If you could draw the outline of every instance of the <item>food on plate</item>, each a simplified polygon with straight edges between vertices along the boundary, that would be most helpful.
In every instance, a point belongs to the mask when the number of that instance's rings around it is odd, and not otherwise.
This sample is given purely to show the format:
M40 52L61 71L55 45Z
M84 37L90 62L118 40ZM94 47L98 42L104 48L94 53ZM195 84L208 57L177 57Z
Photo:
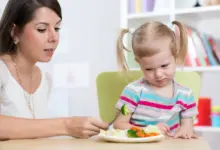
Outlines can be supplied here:
M125 104L121 107L121 111L124 116L126 116L129 111L126 105Z
M149 137L156 136L161 134L160 131L157 127L158 126L154 126L150 125L149 126L142 128L136 126L132 126L132 128L128 130L127 129L127 133L128 137L136 138L145 137Z
M127 137L127 130L112 129L110 129L106 131L105 130L101 130L100 134L103 135L110 136L123 137Z
M141 128L136 126L132 126L131 128L127 130L111 129L110 129L106 131L102 130L100 134L103 135L110 136L121 137L136 138L140 138L156 136L161 135L160 131L157 126L149 125L146 127Z

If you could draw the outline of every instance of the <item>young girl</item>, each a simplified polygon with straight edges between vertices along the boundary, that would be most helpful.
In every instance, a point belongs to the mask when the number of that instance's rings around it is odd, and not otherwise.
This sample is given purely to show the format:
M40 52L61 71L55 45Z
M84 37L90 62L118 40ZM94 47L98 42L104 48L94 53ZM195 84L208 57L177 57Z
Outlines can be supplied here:
M159 129L169 136L173 136L176 138L197 138L193 131L193 118L197 113L197 109L192 90L179 84L174 81L174 77L177 63L183 63L187 52L187 34L183 24L177 21L173 21L172 24L177 26L178 32L176 33L173 31L166 25L159 22L149 22L144 24L138 28L136 30L132 35L132 48L135 56L135 60L138 62L143 73L144 77L127 85L124 89L116 106L119 111L123 105L126 105L130 113L125 116L119 112L113 124L114 128L119 129L127 129L134 125L143 127L149 125L157 125ZM129 33L129 30L123 29L119 38L117 46L118 62L124 71L129 67L127 67L123 53L123 48L127 50L124 46L122 41L124 34Z

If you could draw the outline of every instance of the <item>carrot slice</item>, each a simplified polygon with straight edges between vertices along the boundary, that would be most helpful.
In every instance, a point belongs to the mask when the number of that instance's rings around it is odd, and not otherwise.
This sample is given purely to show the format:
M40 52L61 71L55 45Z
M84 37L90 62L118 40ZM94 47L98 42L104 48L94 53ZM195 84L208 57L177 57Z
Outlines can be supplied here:
M148 133L148 136L156 136L160 134L153 132L152 133Z
M145 137L145 133L143 131L139 131L135 134L139 137Z
M136 126L132 126L131 129L131 130L135 131L139 132L137 131L142 131L142 129Z

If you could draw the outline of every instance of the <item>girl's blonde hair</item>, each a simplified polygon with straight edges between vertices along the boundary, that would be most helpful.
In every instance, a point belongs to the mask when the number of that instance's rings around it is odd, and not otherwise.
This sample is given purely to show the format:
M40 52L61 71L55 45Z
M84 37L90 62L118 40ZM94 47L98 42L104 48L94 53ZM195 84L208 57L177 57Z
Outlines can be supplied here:
M155 21L153 22L148 22L136 29L134 33L131 33L133 35L132 38L132 43L131 41L133 51L136 59L147 56L151 56L159 52L159 50L157 49L153 49L148 47L147 43L150 41L161 38L170 38L171 42L170 44L170 48L174 57L175 57L177 64L179 64L184 63L185 57L187 53L188 41L187 33L185 28L183 24L177 21L173 21L172 24L177 26L179 30L179 34L177 34L166 25L160 22ZM119 67L124 71L128 71L128 66L126 62L126 59L124 55L124 51L122 50L130 51L124 46L123 42L123 38L126 33L130 33L129 29L122 29L118 38L117 43L117 59Z

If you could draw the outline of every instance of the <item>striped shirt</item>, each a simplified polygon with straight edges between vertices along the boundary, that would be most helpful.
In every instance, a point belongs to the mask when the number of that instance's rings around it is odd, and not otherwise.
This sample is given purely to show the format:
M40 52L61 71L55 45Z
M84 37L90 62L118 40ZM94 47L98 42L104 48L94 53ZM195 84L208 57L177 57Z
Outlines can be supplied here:
M172 98L163 97L157 94L147 83L143 78L128 84L124 89L115 107L120 110L124 103L132 114L130 121L131 124L139 126L155 125L160 122L165 123L169 126L171 131L176 131L174 130L178 128L181 118L191 118L197 115L198 111L197 110L196 103L193 95L192 90L178 84L174 80L174 94Z

